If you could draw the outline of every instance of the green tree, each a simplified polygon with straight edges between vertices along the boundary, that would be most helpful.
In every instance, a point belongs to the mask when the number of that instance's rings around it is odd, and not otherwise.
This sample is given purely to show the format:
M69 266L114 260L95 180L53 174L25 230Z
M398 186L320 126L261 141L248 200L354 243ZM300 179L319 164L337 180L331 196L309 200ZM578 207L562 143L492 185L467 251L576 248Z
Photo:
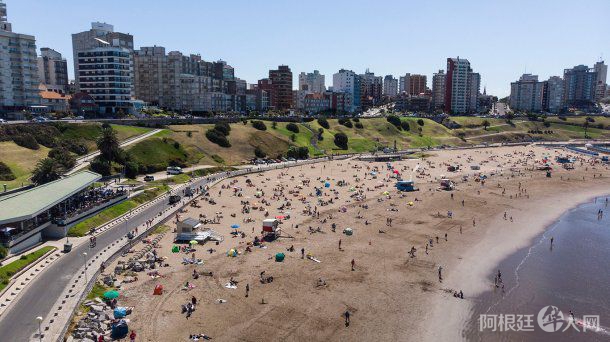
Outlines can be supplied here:
M342 149L347 150L348 148L348 139L347 135L341 132L334 135L334 142L336 146Z
M65 148L60 147L58 148L54 148L49 151L48 157L54 159L60 164L67 170L72 169L76 164L76 158Z
M65 171L61 164L60 164L54 159L48 157L39 161L33 171L31 179L34 184L40 185L60 179L61 176Z

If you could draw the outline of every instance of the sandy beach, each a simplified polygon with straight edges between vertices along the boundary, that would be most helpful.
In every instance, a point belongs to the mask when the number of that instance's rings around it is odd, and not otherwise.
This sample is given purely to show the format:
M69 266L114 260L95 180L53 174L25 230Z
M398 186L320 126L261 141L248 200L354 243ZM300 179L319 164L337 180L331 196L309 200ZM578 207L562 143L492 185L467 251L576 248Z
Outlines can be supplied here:
M436 151L422 159L412 159L388 163L352 160L334 161L232 178L215 185L207 195L165 224L175 230L176 219L195 218L206 222L203 226L224 235L224 242L195 245L195 251L172 253L174 233L167 232L154 250L167 266L155 268L160 277L147 276L149 271L117 275L118 281L136 275L139 280L121 285L119 306L134 306L128 325L137 332L139 341L188 341L191 334L205 334L219 341L454 341L462 339L462 328L470 313L470 299L494 285L487 277L501 259L528 243L566 210L592 197L610 193L608 167L578 156L573 170L565 170L555 162L555 156L571 154L564 151L531 146L484 149ZM261 234L262 219L281 216L282 237L261 247L252 245L254 237ZM397 171L404 180L413 177L419 192L399 192L395 187ZM196 309L188 319L181 309L194 296L197 300ZM106 269L110 270L146 246L139 242L126 257L121 257ZM438 190L442 176L456 183L453 191ZM553 169L551 178L536 168L543 165L545 159ZM273 282L263 284L259 279L262 271L267 276L273 276ZM203 264L182 264L194 254ZM164 287L163 295L152 295L156 284ZM236 290L224 287L231 279L237 282ZM275 262L276 253L285 253L284 262ZM193 272L214 274L193 279ZM454 298L453 293L462 290L465 299ZM343 315L347 310L351 314L349 327ZM235 258L226 255L232 248L239 253ZM448 166L460 166L456 172L448 172ZM345 228L352 228L353 235L343 234ZM417 250L412 258L409 253L413 246ZM439 265L442 269L442 283L439 279Z

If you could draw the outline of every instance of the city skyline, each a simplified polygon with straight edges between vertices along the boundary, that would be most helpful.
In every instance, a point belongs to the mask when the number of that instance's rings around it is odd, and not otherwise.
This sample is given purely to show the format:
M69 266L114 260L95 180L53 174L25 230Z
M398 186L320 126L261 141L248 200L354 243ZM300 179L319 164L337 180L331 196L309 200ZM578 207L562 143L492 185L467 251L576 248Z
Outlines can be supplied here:
M326 86L332 85L332 75L343 67L362 74L368 68L378 76L392 75L396 78L406 73L426 75L430 81L434 72L444 68L447 57L467 58L481 75L481 90L486 86L487 92L502 97L509 95L511 82L524 72L536 74L543 80L551 76L562 76L563 70L581 64L591 65L610 52L604 43L603 30L595 29L610 5L602 1L585 1L598 10L582 18L573 15L571 25L581 27L576 33L555 23L571 12L565 1L527 3L529 11L525 14L518 5L509 8L477 1L466 5L443 2L444 13L435 13L435 4L404 4L391 1L384 7L357 1L347 8L345 3L324 4L322 13L318 10L322 5L315 1L304 4L285 4L273 1L255 5L241 1L228 12L223 4L188 4L190 10L185 14L180 1L169 9L161 3L137 1L126 3L109 0L107 8L116 5L125 10L101 13L96 5L67 0L63 7L40 1L6 0L14 30L36 36L37 50L46 47L56 50L68 59L68 66L72 66L71 34L83 31L94 21L106 22L115 26L118 31L133 34L135 48L156 45L186 53L197 53L207 60L224 60L236 68L236 76L252 84L282 63L288 65L295 74L317 70L326 76ZM504 27L493 21L511 17L511 13L522 21L546 27L553 21L557 27L530 35L530 28L506 23ZM452 29L448 20L461 15L476 16L480 13L481 21L460 22L460 39L447 38L446 31ZM366 28L356 24L351 31L337 30L362 16L372 24ZM324 22L326 25L304 25L301 14L316 10L316 17L312 21ZM407 13L418 12L417 18L409 18L408 22L399 16L400 12ZM286 15L269 20L268 15L279 11ZM298 77L293 77L293 89L298 89ZM425 27L426 23L441 22L440 26ZM75 77L73 67L68 67L71 80ZM261 44L260 36L269 39L268 44ZM489 23L489 31L477 30ZM422 33L414 34L412 28L419 28ZM201 21L196 13L206 13ZM562 54L553 53L559 46ZM592 32L586 36L578 32Z

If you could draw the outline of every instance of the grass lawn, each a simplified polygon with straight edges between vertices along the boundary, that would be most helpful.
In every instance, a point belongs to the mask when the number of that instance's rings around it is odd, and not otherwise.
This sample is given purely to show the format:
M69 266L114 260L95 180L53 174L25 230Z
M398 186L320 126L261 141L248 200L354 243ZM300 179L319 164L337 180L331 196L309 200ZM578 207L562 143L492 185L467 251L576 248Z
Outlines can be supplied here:
M21 186L30 184L29 179L32 171L35 167L37 162L47 156L49 149L41 145L39 150L31 150L17 145L11 141L0 142L0 160L4 162L12 171L16 178L15 180L9 181L0 181L0 192L3 191L1 184L7 184L7 188L10 190Z
M160 138L154 137L152 138L143 140L135 144L129 149L135 161L147 168L148 172L160 171L165 170L168 165L186 165L188 158L188 154L182 146L172 139L166 138Z
M170 227L166 225L159 225L149 234L154 235L156 235L167 232L170 230Z
M11 277L29 265L33 263L39 259L45 254L50 251L55 249L57 247L47 246L28 254L22 255L20 259L14 261L4 266L0 267L0 290L4 289L8 284Z
M85 236L91 229L99 226L126 213L142 204L147 202L168 191L169 187L165 185L160 185L146 190L142 193L122 202L105 209L97 214L82 221L69 229L68 236L73 237L78 237Z

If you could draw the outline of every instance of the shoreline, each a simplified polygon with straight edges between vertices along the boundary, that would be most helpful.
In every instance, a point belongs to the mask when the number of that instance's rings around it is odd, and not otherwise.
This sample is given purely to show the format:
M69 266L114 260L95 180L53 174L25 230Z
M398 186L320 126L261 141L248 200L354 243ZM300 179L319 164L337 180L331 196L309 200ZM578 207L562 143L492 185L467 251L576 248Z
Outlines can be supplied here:
M453 288L468 288L468 301L450 301L451 296L447 294L431 297L430 309L429 314L421 323L421 340L428 341L451 341L468 340L463 335L463 331L472 315L473 305L470 301L489 289L489 278L501 261L523 248L530 246L536 242L536 238L555 225L562 216L584 204L594 201L597 197L610 197L610 189L593 189L589 188L577 193L566 193L560 197L550 196L535 200L535 203L529 203L529 209L521 214L529 219L526 228L522 227L515 234L501 230L507 225L502 214L496 215L485 233L485 237L463 253L463 258L453 266L451 270L446 272L445 284ZM438 329L438 322L443 322L442 329ZM554 200L551 206L548 200Z

